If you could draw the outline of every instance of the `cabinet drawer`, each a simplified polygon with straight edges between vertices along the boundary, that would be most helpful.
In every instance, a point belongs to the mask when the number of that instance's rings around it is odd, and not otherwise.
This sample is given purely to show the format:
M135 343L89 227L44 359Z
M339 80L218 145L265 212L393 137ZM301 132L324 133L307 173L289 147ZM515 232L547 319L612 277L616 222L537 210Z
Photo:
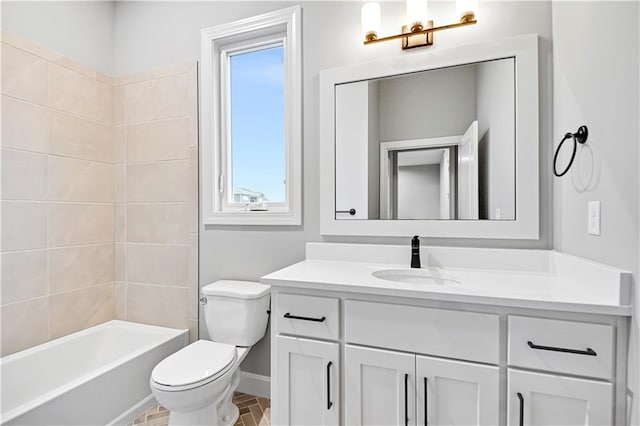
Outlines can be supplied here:
M277 332L281 333L337 340L339 337L339 300L336 298L331 298L290 294L279 294L277 298L277 309L278 317L276 322L277 326Z
M536 318L516 316L509 316L508 325L508 338L509 342L508 359L509 365L549 371L570 374L606 379L611 379L613 371L613 357L614 331L613 327L608 325Z
M347 300L345 304L345 337L347 342L393 349L421 354L432 355L497 364L499 357L499 323L497 315L381 303Z

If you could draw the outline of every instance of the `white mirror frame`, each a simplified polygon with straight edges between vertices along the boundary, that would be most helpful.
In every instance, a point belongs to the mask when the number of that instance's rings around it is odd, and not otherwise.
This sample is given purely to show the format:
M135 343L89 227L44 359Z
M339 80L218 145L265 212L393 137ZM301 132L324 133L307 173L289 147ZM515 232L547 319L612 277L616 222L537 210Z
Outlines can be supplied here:
M426 237L504 239L539 239L539 180L538 35L532 34L505 39L385 59L379 61L321 71L320 76L320 230L323 235L395 236L421 235ZM515 56L516 116L515 202L516 220L335 220L335 86L340 84L498 59Z

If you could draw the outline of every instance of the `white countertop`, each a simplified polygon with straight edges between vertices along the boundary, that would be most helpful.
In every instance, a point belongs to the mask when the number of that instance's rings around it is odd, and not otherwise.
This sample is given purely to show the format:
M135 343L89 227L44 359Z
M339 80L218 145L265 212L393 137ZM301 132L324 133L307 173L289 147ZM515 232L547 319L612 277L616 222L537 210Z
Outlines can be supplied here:
M262 277L263 283L281 287L308 288L333 291L425 299L443 301L598 314L630 316L632 312L630 304L630 273L597 263L553 251L531 250L462 249L427 247L422 248L423 259L431 259L430 265L422 266L429 274L456 280L445 284L431 284L390 281L374 277L372 273L379 270L400 269L410 270L408 263L390 263L398 260L398 254L404 254L406 249L391 245L385 256L378 253L371 257L375 262L362 262L362 252L377 250L371 246L346 244L314 244L307 248L307 260L303 261ZM460 259L464 255L474 267L466 267ZM359 261L350 260L348 253L356 251ZM481 261L492 269L484 269L477 266ZM335 260L336 256L344 257L347 261ZM499 264L504 264L506 269L496 269Z

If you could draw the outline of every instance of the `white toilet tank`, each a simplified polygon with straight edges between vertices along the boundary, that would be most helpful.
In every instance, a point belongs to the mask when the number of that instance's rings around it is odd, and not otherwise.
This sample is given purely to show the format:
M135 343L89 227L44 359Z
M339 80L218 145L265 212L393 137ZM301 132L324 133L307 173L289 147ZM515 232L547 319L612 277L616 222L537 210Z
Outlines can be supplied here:
M208 285L202 288L202 294L206 299L206 303L203 307L208 334L212 341L240 346L252 346L265 335L268 319L268 312L270 305L270 286L256 282L225 280L221 280Z

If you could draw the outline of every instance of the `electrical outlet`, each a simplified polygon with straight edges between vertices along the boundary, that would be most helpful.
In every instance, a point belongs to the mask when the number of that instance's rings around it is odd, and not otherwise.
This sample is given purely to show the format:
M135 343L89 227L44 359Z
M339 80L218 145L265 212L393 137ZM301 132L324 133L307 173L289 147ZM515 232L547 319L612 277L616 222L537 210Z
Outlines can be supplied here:
M588 233L591 235L600 235L600 222L601 224L600 215L601 209L600 205L600 201L589 201L588 204Z

